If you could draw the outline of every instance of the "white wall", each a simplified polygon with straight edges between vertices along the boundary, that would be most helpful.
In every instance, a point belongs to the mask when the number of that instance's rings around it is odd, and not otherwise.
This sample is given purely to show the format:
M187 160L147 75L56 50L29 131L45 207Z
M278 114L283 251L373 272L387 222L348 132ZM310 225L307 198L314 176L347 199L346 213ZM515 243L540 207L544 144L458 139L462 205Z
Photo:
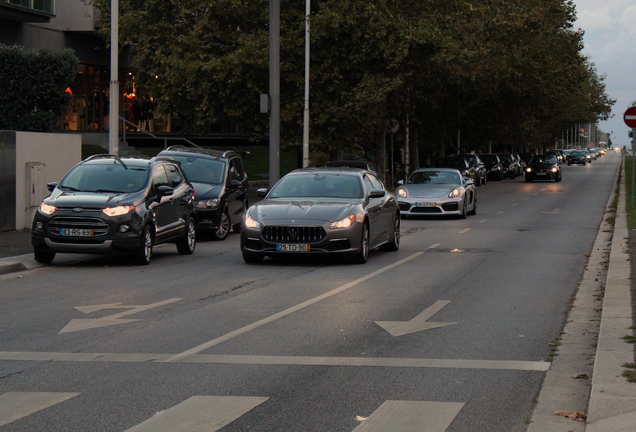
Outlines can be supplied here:
M81 135L71 134L39 133L35 132L16 132L16 230L31 229L31 219L29 213L27 198L28 194L26 189L27 175L26 167L28 163L39 162L44 164L43 173L43 190L39 192L45 197L50 194L45 185L50 182L59 182L66 173L77 163L81 161Z

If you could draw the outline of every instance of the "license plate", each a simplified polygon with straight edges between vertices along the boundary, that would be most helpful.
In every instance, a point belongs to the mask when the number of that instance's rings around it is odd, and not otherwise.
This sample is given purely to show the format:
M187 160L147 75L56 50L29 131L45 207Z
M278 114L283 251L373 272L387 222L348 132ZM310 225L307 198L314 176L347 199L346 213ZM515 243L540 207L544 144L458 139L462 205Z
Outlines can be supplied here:
M310 251L310 245L308 244L278 244L276 245L276 249L277 251L286 252L306 252Z
M93 230L91 229L77 229L61 228L59 231L59 235L64 236L85 237L92 237L93 235Z
M415 205L418 207L436 207L436 203L434 202L419 202Z

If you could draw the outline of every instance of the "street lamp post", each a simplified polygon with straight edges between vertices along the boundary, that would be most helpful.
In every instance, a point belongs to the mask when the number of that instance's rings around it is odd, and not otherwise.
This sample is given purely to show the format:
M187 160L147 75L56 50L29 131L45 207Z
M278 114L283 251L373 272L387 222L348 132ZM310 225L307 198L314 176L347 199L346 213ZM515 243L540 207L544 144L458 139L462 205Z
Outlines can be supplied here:
M280 172L280 0L270 0L269 23L270 33L269 62L269 88L270 104L269 133L269 183L270 189L279 180Z
M119 92L118 69L118 0L111 1L111 26L110 41L111 47L110 51L111 55L110 87L109 116L109 154L119 155Z
M303 169L309 166L309 122L310 118L309 97L310 60L310 0L306 0L306 19L305 34L306 38L305 45L305 86L304 109L303 134Z

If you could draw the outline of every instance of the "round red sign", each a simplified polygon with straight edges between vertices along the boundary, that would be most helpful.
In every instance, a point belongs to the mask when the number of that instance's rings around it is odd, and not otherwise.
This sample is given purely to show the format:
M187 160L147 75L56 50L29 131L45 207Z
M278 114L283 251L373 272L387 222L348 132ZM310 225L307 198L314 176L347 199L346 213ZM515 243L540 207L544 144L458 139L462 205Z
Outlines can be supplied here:
M636 107L630 107L625 111L624 116L624 121L627 126L633 129L636 129Z

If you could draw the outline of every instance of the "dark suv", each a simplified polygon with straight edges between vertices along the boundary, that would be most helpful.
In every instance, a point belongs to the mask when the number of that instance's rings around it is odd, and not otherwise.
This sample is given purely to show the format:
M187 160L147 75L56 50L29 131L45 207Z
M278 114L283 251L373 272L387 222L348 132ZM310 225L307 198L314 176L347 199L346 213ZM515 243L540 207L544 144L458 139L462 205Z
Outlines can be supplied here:
M243 213L248 207L248 178L244 168L242 159L235 151L220 151L179 146L172 146L160 152L158 156L166 156L179 161L188 179L194 185L196 198L195 208L199 229L209 231L215 240L226 240L232 227L235 232L240 232L241 220ZM245 152L243 156L248 157L250 152Z
M94 155L74 166L59 183L49 183L50 196L44 199L34 217L32 228L32 240L35 258L39 262L50 263L57 252L111 254L132 254L138 264L148 264L151 259L153 246L162 243L175 243L180 254L192 254L196 246L196 220L194 212L194 190L177 162L166 158L157 157L153 158L121 157L113 155Z

